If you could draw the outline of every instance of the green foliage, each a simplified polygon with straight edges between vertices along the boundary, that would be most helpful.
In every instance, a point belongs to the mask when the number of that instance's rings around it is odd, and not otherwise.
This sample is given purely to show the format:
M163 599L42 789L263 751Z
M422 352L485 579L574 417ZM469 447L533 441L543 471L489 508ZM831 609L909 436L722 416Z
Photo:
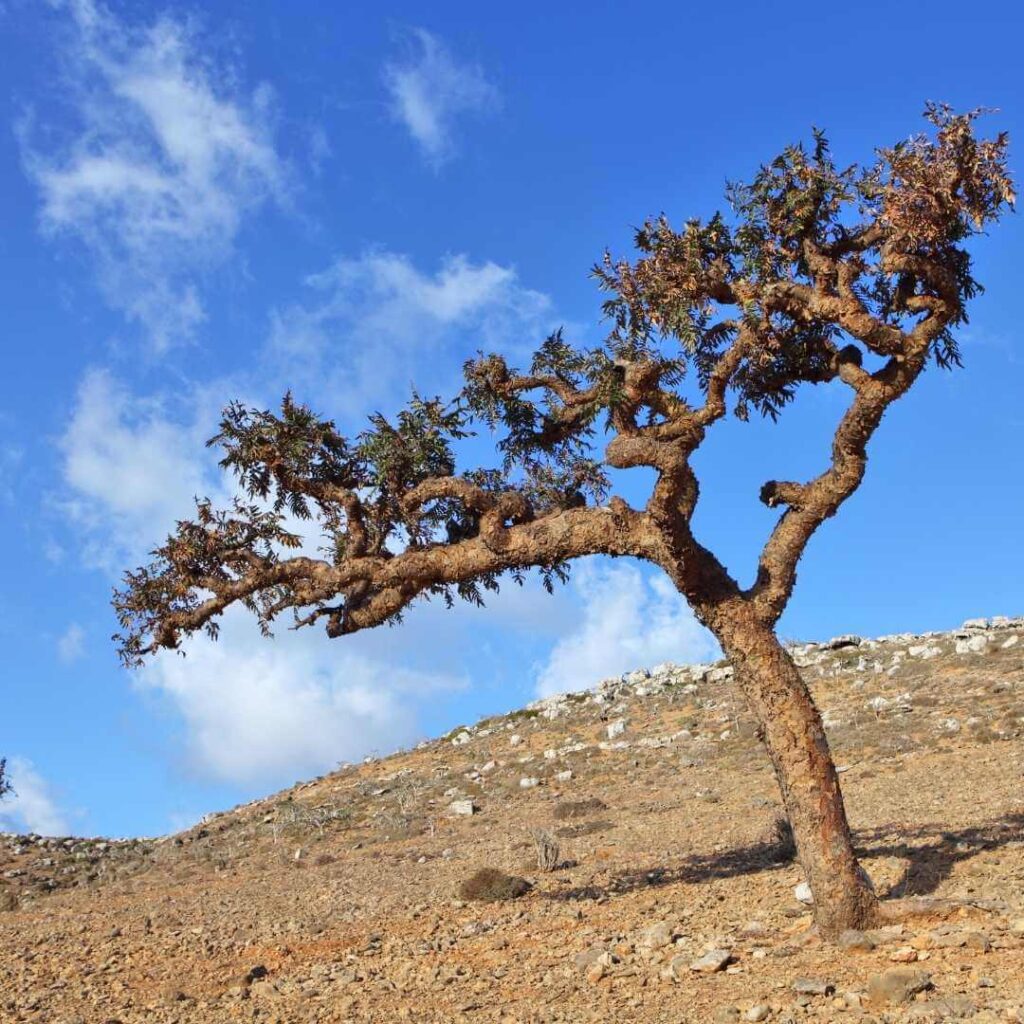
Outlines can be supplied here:
M706 223L691 219L677 232L664 216L644 223L634 238L641 258L633 263L606 255L594 273L602 288L612 294L603 307L614 325L609 340L616 352L656 354L675 341L697 372L701 388L742 325L756 339L733 383L737 413L744 419L750 406L774 418L793 397L799 383L829 379L830 342L840 333L834 320L790 310L782 299L792 286L814 286L819 257L842 258L856 281L851 287L870 315L899 327L915 321L920 309L907 300L934 294L936 278L952 276L953 328L966 320L966 302L978 292L968 254L958 244L979 232L1015 199L1005 165L1006 135L982 142L972 133L979 111L957 116L948 107L929 105L925 115L936 130L935 139L922 135L879 152L873 166L837 168L823 132L815 130L813 147L789 146L749 182L727 187L733 217L717 213ZM934 341L933 356L944 368L959 364L959 353L949 328ZM718 318L720 309L737 304L736 316ZM907 272L908 258L929 274ZM834 280L832 287L838 295L843 284Z
M254 613L264 633L286 607L301 626L325 617L332 637L359 628L351 613L374 606L368 623L397 622L407 603L420 596L479 603L507 577L522 583L529 562L549 590L567 577L567 562L539 556L508 564L498 557L473 572L410 571L405 579L388 578L394 558L444 546L494 546L494 532L605 503L611 486L602 434L634 443L621 467L644 465L680 473L675 510L691 516L697 490L687 459L729 401L736 415L778 417L802 384L824 382L868 364L865 357L896 358L914 335L926 338L927 352L943 367L960 365L953 329L967 321L966 304L979 290L965 245L1015 200L1006 166L1006 135L980 140L973 129L980 112L959 114L933 104L925 112L933 131L879 151L871 166L837 166L823 132L815 130L811 146L790 145L747 183L728 186L729 211L674 227L664 215L647 221L635 232L636 260L605 258L594 270L611 328L602 346L580 349L558 329L542 342L526 370L515 370L499 355L482 353L464 365L465 385L451 403L416 395L393 419L377 412L354 439L286 394L278 413L229 404L212 444L222 448L221 465L236 476L240 494L225 511L199 499L194 520L181 522L147 565L127 573L113 600L123 630L116 638L128 663L201 628L215 638L219 613L238 601ZM460 444L481 425L494 434L498 465L460 470ZM296 555L302 522L319 531L321 560ZM480 535L486 516L491 542Z
M0 800L7 794L13 792L7 772L7 763L6 758L0 758Z

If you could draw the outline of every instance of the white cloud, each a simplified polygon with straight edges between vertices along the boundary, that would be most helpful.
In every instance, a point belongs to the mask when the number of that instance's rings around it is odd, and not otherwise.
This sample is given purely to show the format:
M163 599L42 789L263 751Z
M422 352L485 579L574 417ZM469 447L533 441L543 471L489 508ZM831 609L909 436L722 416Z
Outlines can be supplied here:
M85 563L109 569L120 568L119 560L136 557L153 547L173 526L177 519L192 516L195 496L223 497L214 455L204 450L204 441L215 431L216 407L193 392L184 411L172 416L166 401L136 397L106 371L92 369L82 379L71 419L60 442L64 481L71 495L64 503L64 512L85 535L82 553Z
M8 764L8 774L15 791L7 795L0 804L0 830L37 833L43 835L69 835L70 827L64 814L59 808L48 783L36 770L30 761L19 757L12 757Z
M284 198L285 168L273 145L269 89L261 87L250 96L242 95L228 69L218 69L205 57L187 23L165 16L146 27L131 26L93 0L73 0L67 5L73 29L67 51L71 77L65 89L77 115L78 129L60 145L44 151L25 135L25 163L42 196L41 225L49 234L77 236L87 249L109 304L145 330L157 351L190 338L205 317L198 274L230 253L244 215L272 197Z
M387 251L372 251L356 258L340 258L328 270L307 278L307 285L317 294L313 301L272 312L269 351L289 385L329 397L332 412L362 416L379 404L405 399L412 381L427 395L452 386L462 362L479 348L500 349L511 356L530 350L555 326L549 297L521 284L514 269L488 261L476 264L465 255L447 256L433 274L419 269L407 256Z
M478 66L457 63L438 37L422 29L413 29L409 35L413 52L406 61L386 64L383 79L390 95L392 115L406 127L432 167L437 169L453 155L455 146L453 133L455 120L464 114L483 113L499 105L499 95Z
M573 590L582 607L578 626L557 642L545 664L538 669L536 688L540 696L588 688L605 679L633 669L668 661L679 663L697 662L714 656L716 647L709 633L698 623L686 603L663 574L648 575L632 564L587 562L574 566Z
M84 654L85 631L78 623L72 622L57 641L57 651L60 661L66 664L70 664L79 660Z
M23 475L22 470L25 454L24 449L20 446L10 442L5 442L0 445L0 504L14 504L16 499L14 482ZM13 424L8 421L12 418L4 414L2 420L3 429L8 430L13 429Z
M226 614L220 640L194 638L188 644L186 658L165 651L139 674L142 684L167 694L184 720L191 768L203 775L236 783L277 782L333 768L340 761L358 758L370 752L387 752L418 738L415 700L429 699L430 693L465 686L462 676L441 672L417 671L403 666L400 651L392 659L368 657L349 643L329 642L319 630L289 631L284 622L272 641L264 640L242 610L234 609Z

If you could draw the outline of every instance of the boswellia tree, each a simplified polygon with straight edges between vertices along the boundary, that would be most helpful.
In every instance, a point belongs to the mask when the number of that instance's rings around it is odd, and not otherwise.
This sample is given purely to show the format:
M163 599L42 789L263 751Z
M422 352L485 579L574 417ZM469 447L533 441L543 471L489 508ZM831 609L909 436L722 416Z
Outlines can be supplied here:
M879 917L876 896L856 858L837 778L819 713L774 628L794 588L797 565L811 536L861 484L868 446L888 407L908 391L930 362L949 369L960 364L954 330L967 320L966 304L978 291L966 244L1013 201L1004 135L986 141L975 134L977 115L928 106L929 132L878 152L871 166L838 168L820 132L810 148L791 146L746 184L729 187L732 213L674 228L663 216L637 230L634 262L606 257L595 270L612 328L602 348L574 349L558 331L539 346L528 370L512 369L500 355L483 355L465 364L465 387L451 404L416 397L392 422L377 414L353 440L287 395L278 413L228 405L216 438L242 492L227 510L199 500L194 520L180 522L149 565L128 573L114 600L123 630L116 638L129 665L200 630L216 637L219 615L238 602L254 613L265 633L282 611L291 610L295 628L323 623L332 639L398 619L420 597L473 600L536 567L549 589L575 558L597 554L642 559L660 567L717 639L757 720L777 777L823 934L867 926ZM728 413L777 419L801 385L840 381L850 396L822 473L807 481L767 480L759 500L782 512L764 544L751 585L742 587L691 529L700 489L690 460L711 427ZM455 453L476 422L497 430L498 468L459 470ZM653 486L643 508L610 494L609 469L653 469ZM303 553L289 517L312 521L326 539L318 557Z

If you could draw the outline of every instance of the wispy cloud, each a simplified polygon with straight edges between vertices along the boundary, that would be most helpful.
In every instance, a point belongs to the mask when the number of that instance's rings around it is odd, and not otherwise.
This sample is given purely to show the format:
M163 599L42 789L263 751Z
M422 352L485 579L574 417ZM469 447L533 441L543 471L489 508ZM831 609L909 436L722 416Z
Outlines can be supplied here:
M349 644L331 644L318 630L291 632L284 622L272 641L263 640L243 610L228 612L219 641L198 637L186 644L187 658L166 651L139 676L142 684L166 695L185 722L189 768L201 776L241 783L287 781L287 777L330 770L341 760L352 760L371 752L387 752L418 738L417 705L436 692L462 688L466 681L458 674L414 670L402 665L403 642L397 644L393 658L372 658Z
M416 27L409 32L407 41L411 51L404 60L387 63L384 70L384 83L390 95L392 115L407 128L430 166L436 170L455 154L455 122L464 115L485 113L496 108L500 101L498 90L485 78L482 69L475 65L458 63L438 36Z
M463 360L478 349L500 348L511 356L533 347L554 324L552 305L546 294L522 286L514 269L489 262L476 263L463 254L445 258L436 272L423 271L404 255L379 250L337 260L329 269L306 279L312 298L272 312L269 351L279 367L276 376L301 390L330 397L332 411L359 416L383 404L403 400L412 381L426 394L452 386Z
M218 407L197 395L172 412L166 399L138 397L105 370L91 370L83 377L69 423L59 443L66 494L59 500L65 516L84 538L80 547L85 563L109 570L120 568L123 561L138 558L174 526L176 520L193 514L195 496L223 497L213 455L204 450L204 442L213 432Z
M581 608L578 625L557 642L547 660L538 670L536 689L540 696L588 688L603 679L640 667L670 661L681 663L700 661L715 655L716 645L708 632L698 623L685 601L663 575L649 576L635 566L590 562L580 564L574 571L572 586Z
M57 652L59 660L65 664L71 664L77 661L84 655L85 647L85 631L78 623L72 622L57 640Z
M53 237L74 237L85 245L108 303L142 328L157 351L190 338L204 319L201 272L227 258L244 216L269 199L285 197L286 167L274 147L271 92L265 86L243 95L230 68L217 68L187 23L165 15L149 26L130 25L93 0L72 0L65 7L71 23L66 56L70 74L64 88L74 127L68 132L48 130L44 136L27 122L22 131L26 169L40 191L42 228Z
M66 815L59 807L50 786L29 760L19 757L12 757L7 768L15 791L5 797L0 807L0 830L26 832L55 836L68 835L71 830Z

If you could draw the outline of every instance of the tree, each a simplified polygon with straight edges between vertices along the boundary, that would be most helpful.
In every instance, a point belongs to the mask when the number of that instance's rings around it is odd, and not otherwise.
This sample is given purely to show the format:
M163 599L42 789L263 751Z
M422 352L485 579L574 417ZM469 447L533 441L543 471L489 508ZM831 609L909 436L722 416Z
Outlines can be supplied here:
M838 782L819 713L774 628L794 588L798 561L813 534L858 487L866 469L868 444L889 406L907 392L931 360L946 369L961 365L954 330L967 321L966 303L979 291L965 244L1013 202L1004 135L985 141L974 134L978 111L958 115L945 106L926 108L932 131L878 152L871 166L838 168L823 134L815 131L812 147L790 146L746 184L728 187L732 213L674 228L662 216L637 230L635 261L605 258L594 270L612 328L598 350L574 349L558 331L540 345L527 372L512 369L500 355L481 355L465 365L465 386L451 404L415 396L392 422L378 413L353 440L286 394L279 414L229 404L214 439L242 492L226 510L200 499L195 520L180 522L149 565L127 573L113 600L123 629L115 638L128 665L201 630L216 638L220 614L237 603L252 611L266 635L281 612L291 609L295 629L322 622L332 639L399 619L419 597L481 602L485 592L536 567L550 590L574 558L597 554L642 559L661 567L719 643L757 720L777 778L824 935L877 920L877 897L856 859ZM753 583L743 589L691 530L700 489L690 458L730 406L743 421L754 411L774 422L803 384L844 384L850 402L832 437L830 461L814 480L765 482L759 499L782 511L761 552ZM477 422L498 431L499 468L457 471L456 451ZM653 469L653 488L643 509L612 495L609 469ZM314 521L326 541L318 557L304 553L288 518Z
M7 774L7 763L6 758L0 758L0 800L9 793L13 792L13 788L10 783L9 777Z

